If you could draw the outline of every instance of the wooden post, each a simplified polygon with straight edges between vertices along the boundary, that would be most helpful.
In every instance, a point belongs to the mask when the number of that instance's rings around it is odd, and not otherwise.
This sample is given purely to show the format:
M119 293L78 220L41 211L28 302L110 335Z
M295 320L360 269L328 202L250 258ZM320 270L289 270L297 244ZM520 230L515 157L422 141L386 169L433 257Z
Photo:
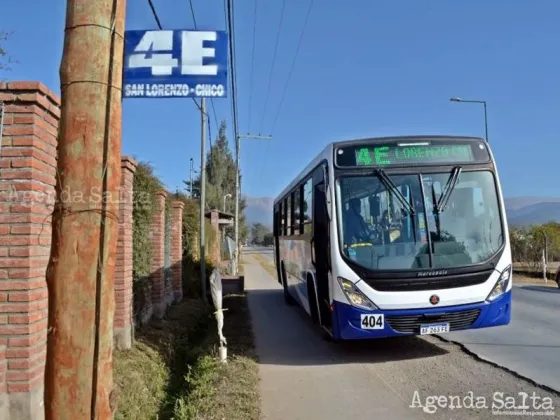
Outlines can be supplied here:
M112 368L114 299L114 269L118 235L119 189L121 173L121 146L122 112L121 98L124 25L126 0L67 0L64 50L60 69L62 102L59 135L57 182L57 202L53 213L52 248L47 274L49 297L49 315L45 380L45 416L47 420L112 419L111 395L113 384Z

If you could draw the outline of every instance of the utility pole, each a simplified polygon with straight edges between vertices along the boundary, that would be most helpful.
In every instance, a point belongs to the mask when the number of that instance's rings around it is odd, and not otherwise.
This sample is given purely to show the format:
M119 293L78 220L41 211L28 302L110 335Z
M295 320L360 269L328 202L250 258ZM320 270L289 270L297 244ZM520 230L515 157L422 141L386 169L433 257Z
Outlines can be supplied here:
M200 179L200 235L199 233L200 241L200 253L201 289L203 302L206 302L206 278L205 255L205 193L206 169L205 156L206 152L205 150L207 133L206 132L207 119L206 108L206 99L201 97L201 156Z
M236 172L235 195L235 228L234 226L235 234L235 242L234 259L233 270L234 274L238 274L239 250L239 215L240 193L240 187L239 183L240 173L240 142L241 138L253 139L270 140L273 138L271 136L267 136L244 134L240 134L236 136Z
M60 69L61 91L61 114L59 130L56 192L57 198L52 218L52 249L46 274L49 296L49 306L44 400L46 420L75 419L109 420L113 418L113 374L112 370L114 299L114 263L116 259L118 228L122 118L122 89L123 47L126 0L67 0L64 48ZM84 199L79 202L61 201L63 191L79 192ZM110 199L99 200L99 192Z

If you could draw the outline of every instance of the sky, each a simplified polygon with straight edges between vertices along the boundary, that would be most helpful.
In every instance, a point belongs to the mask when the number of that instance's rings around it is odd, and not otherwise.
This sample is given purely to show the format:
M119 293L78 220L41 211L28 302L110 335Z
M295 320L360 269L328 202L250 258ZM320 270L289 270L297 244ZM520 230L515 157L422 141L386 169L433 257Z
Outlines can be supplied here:
M242 193L252 196L276 196L324 146L333 141L372 136L438 134L484 136L483 105L449 102L451 96L488 102L489 142L495 156L505 196L560 196L560 53L560 0L483 0L314 0L297 59L291 67L311 0L286 0L282 26L278 32L283 0L257 0L256 20L254 14L255 0L234 0L238 120L240 133L271 135L273 140L241 139ZM130 98L123 101L123 154L151 163L169 190L174 191L189 175L189 158L200 166L200 115L191 99L150 99ZM0 17L0 30L13 32L5 47L18 63L2 76L8 80L39 80L59 94L59 70L63 44L66 2L62 0L4 0ZM188 1L153 0L164 29L194 29ZM199 29L225 30L224 0L192 0ZM147 0L128 0L126 29L158 29ZM215 114L209 104L212 138L218 133L215 121L226 120L231 133L231 98L214 99ZM272 74L271 69L278 33L278 50Z

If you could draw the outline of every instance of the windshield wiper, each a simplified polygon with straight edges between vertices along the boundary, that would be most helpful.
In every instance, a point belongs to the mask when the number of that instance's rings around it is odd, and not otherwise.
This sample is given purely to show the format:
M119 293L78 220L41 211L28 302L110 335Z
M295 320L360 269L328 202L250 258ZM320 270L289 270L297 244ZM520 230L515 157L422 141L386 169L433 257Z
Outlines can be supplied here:
M375 170L378 176L387 189L396 196L396 197L406 209L410 215L415 215L415 211L412 205L408 202L404 196L396 186L385 172L384 170L379 168Z
M436 209L438 213L442 213L444 210L450 197L452 192L456 185L459 176L462 170L462 167L458 166L454 168L442 193Z

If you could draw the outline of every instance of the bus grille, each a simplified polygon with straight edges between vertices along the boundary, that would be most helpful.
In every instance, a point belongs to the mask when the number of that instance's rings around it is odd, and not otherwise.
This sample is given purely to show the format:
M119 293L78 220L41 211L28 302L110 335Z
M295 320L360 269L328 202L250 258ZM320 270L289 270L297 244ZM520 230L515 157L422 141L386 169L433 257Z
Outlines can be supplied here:
M480 309L474 309L457 312L422 315L424 314L414 315L386 316L386 319L392 329L401 333L420 333L420 324L429 324L449 322L450 331L453 331L468 328L476 321L480 313Z

